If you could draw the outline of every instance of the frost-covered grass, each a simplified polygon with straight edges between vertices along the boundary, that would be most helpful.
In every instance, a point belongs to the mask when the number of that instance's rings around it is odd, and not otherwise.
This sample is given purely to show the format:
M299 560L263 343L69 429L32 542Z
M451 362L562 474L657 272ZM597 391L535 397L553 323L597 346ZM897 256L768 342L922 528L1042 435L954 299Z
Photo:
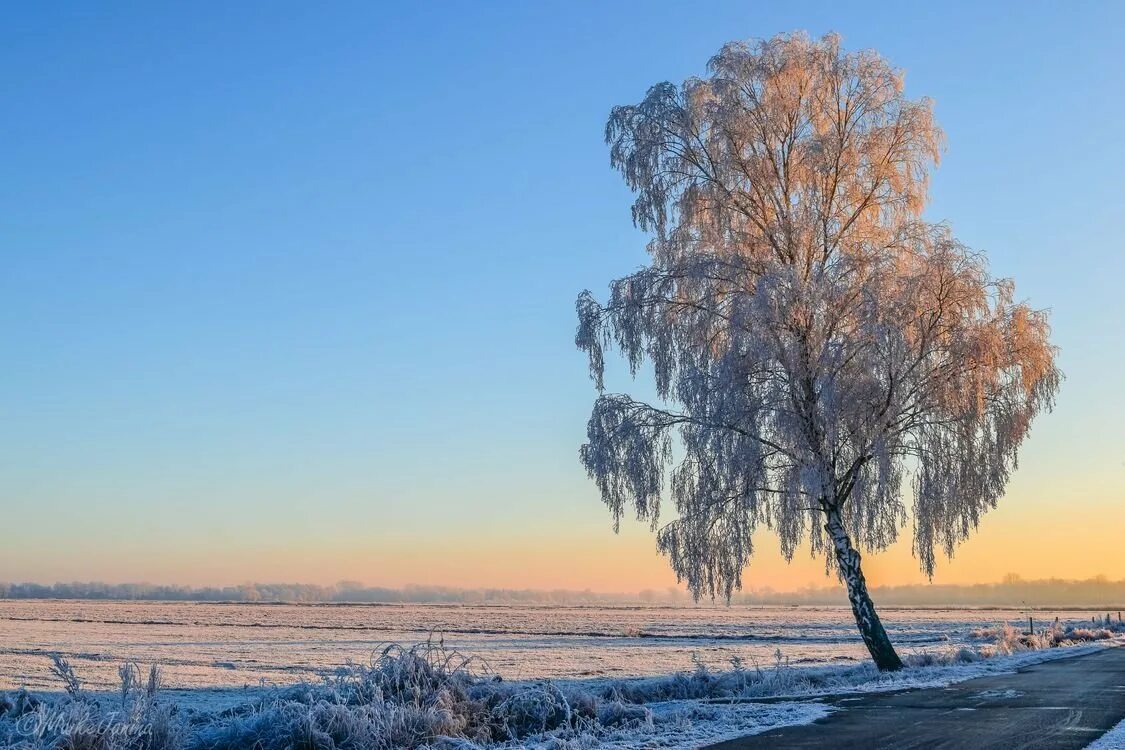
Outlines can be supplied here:
M263 690L245 704L223 711L198 711L162 699L160 671L153 667L144 680L137 665L125 664L119 672L121 687L114 695L87 692L68 662L57 656L53 667L65 692L46 698L22 691L0 695L0 746L25 750L283 750L467 749L510 747L573 750L596 747L684 747L815 720L831 709L813 699L827 694L941 685L1095 649L1117 642L1124 627L1111 622L1100 628L1054 628L1030 637L1007 626L976 631L980 645L905 655L906 670L882 675L871 666L793 667L778 653L771 665L732 663L730 670L714 671L699 661L693 671L661 677L622 680L506 681L490 673L486 666L433 640L409 648L391 644L377 653L369 664L346 666L324 681Z
M1125 624L1120 620L1115 621L1107 614L1103 621L1091 623L1091 627L1080 627L1073 624L1063 625L1057 621L1048 628L1031 633L1025 633L1007 623L995 627L975 628L970 632L973 639L992 640L991 655L1000 654L1005 655L1021 651L1059 647L1110 639L1125 633Z

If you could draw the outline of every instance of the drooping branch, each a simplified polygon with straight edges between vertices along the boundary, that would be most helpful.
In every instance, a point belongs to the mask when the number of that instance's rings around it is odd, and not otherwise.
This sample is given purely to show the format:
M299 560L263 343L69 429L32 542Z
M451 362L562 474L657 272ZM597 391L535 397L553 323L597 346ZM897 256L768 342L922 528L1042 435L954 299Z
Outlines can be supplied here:
M726 45L709 63L709 76L654 86L640 103L613 109L605 132L613 163L636 194L633 221L653 234L650 265L613 283L604 305L587 292L579 297L576 344L587 353L596 386L604 390L605 350L618 350L634 372L651 364L660 404L644 404L623 396L602 396L595 404L581 458L618 523L626 507L656 527L662 499L672 501L676 516L658 531L658 544L695 594L730 595L751 556L750 534L762 522L775 531L787 556L807 537L815 552L831 554L822 518L832 512L859 548L882 549L894 541L909 515L900 493L910 470L916 551L924 571L933 572L935 545L951 553L1002 493L1033 418L1051 405L1060 380L1045 315L1013 301L1010 284L991 279L983 258L957 242L946 227L927 224L920 215L942 138L928 102L904 98L901 74L872 52L844 54L833 35L817 41L791 34L758 43Z

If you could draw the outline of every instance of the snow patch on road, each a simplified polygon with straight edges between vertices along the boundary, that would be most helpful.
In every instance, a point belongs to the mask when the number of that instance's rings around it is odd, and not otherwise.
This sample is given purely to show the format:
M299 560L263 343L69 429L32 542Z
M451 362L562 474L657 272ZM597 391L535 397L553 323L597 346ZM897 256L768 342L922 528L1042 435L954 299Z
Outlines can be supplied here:
M592 731L561 742L557 737L544 738L538 741L523 741L517 746L529 750L585 750L595 748L602 750L634 750L638 748L658 748L666 750L687 750L789 726L809 724L828 715L834 709L820 702L744 703L708 703L691 700L652 703L648 707L652 712L652 722L649 726Z

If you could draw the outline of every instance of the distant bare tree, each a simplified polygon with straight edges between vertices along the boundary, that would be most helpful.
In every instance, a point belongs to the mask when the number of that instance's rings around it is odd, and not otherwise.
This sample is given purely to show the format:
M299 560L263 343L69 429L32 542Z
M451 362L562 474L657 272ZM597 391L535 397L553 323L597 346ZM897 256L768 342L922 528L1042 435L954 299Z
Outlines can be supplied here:
M959 243L945 227L922 220L930 167L937 163L941 138L929 101L904 98L902 74L873 52L843 53L834 34L817 41L796 33L752 44L729 43L709 63L709 77L655 85L639 104L613 108L606 131L612 162L636 194L633 221L651 234L649 266L613 282L605 305L585 291L578 299L577 345L589 355L592 377L603 392L604 350L616 347L635 371L647 360L652 366L660 401L656 405L605 392L595 402L581 459L618 523L628 506L657 530L657 544L695 596L732 596L752 555L751 536L760 523L776 531L787 559L808 534L814 554L824 554L845 582L859 631L880 670L902 667L868 594L856 545L874 551L890 546L909 517L902 498L905 478L911 478L915 552L925 573L932 574L937 545L950 555L1000 497L1034 416L1052 405L1060 380L1045 314L1014 300L1011 282L990 278L984 258ZM665 494L674 503L677 518L659 526L660 501Z

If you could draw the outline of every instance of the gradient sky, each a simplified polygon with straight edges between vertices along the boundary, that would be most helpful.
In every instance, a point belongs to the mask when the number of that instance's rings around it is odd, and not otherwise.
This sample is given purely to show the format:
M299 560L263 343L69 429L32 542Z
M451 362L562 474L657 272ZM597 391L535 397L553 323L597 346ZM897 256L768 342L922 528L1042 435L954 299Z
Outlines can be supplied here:
M684 2L459 3L5 4L0 32L0 365L0 580L134 580L207 584L256 580L633 590L675 583L645 527L627 523L619 536L575 457L594 392L573 341L575 297L641 265L645 237L630 225L628 192L609 165L601 131L610 106L637 101L651 83L697 74L724 41L799 29L841 32L847 48L874 47L907 72L908 95L933 97L949 146L934 182L929 218L946 221L1036 305L1050 308L1066 380L1055 412L1036 423L1007 496L953 561L939 564L935 582L989 581L1013 571L1027 577L1121 576L1125 534L1125 293L1121 219L1125 198L1125 79L1121 54L1125 6L1117 3L965 4ZM832 582L806 553L787 567L766 533L746 585L779 589ZM919 581L906 541L864 563L874 584Z

